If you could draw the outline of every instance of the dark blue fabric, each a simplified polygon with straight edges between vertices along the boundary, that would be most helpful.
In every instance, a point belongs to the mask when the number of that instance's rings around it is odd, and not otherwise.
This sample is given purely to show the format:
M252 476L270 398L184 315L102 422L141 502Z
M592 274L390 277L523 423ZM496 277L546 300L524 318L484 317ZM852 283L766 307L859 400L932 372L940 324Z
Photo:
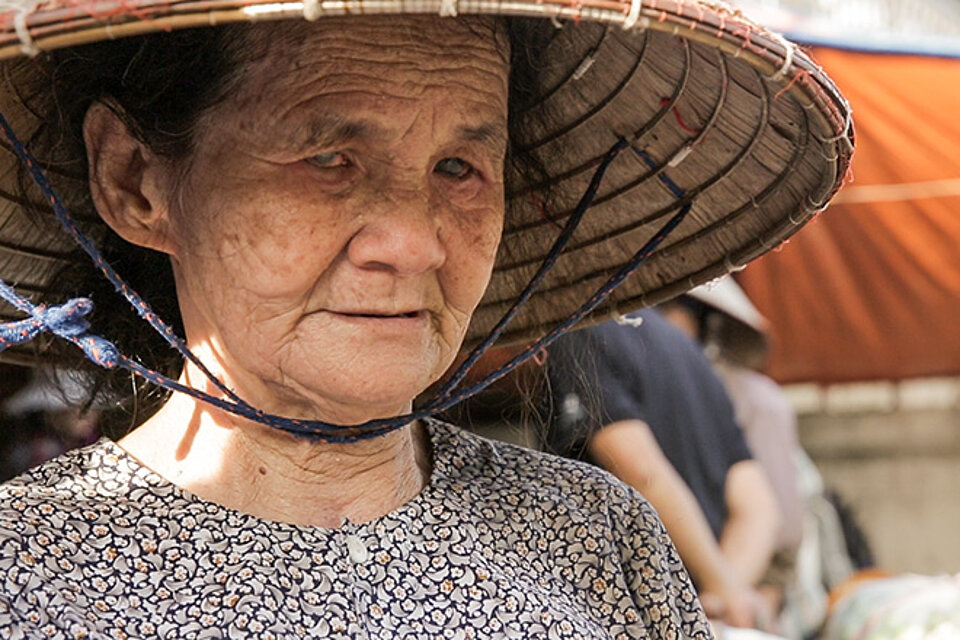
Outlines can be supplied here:
M744 437L735 421L733 408L722 384L698 345L674 328L657 311L645 310L637 314L644 319L640 327L621 325L612 322L573 332L559 339L550 349L547 364L552 400L548 448L561 455L589 460L586 445L592 433L610 423L627 419L640 419L648 424L664 453L694 493L714 534L718 539L727 514L724 498L724 483L728 471L735 463L752 458Z

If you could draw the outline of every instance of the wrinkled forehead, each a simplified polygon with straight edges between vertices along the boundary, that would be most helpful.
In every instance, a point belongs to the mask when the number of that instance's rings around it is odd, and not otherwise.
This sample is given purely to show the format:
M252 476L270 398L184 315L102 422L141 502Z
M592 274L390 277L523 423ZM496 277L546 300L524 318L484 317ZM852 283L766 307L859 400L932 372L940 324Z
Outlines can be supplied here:
M432 15L415 16L361 16L322 19L313 23L300 21L253 24L247 30L237 53L246 81L268 84L293 71L306 70L305 75L320 73L330 78L352 74L356 82L378 83L403 75L411 81L429 84L444 79L446 83L467 82L477 85L506 86L509 73L509 42L502 19L484 17L442 18Z

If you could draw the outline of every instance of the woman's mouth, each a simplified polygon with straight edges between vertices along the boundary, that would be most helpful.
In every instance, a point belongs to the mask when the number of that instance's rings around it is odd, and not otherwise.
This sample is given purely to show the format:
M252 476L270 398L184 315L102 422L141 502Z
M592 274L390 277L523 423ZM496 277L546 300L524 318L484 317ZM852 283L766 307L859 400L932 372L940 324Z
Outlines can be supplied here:
M366 312L334 312L344 316L359 318L382 319L389 319L416 318L420 316L422 312L420 311L408 311L410 312L390 313Z

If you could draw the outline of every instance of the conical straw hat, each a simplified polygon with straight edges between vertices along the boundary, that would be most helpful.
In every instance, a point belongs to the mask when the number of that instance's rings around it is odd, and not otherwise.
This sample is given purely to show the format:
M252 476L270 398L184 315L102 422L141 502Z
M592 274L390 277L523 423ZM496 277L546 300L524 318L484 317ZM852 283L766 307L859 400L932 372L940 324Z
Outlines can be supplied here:
M0 109L23 139L29 139L40 123L23 102L44 89L27 54L156 31L256 20L318 20L337 15L432 13L447 19L470 14L539 19L535 51L542 90L520 112L522 137L511 141L513 154L527 154L545 169L545 178L533 181L514 176L501 250L489 288L474 317L466 343L478 342L507 309L537 269L605 154L620 136L634 149L620 153L608 170L596 198L562 257L504 334L505 341L527 340L540 334L579 307L687 202L693 207L678 228L587 322L659 302L739 267L783 242L826 206L845 178L852 151L851 112L837 89L816 64L793 45L720 4L707 2L594 0L563 2L548 0L320 0L273 2L258 0L147 0L103 1L62 0L51 2L6 2L0 6ZM0 148L0 277L37 300L57 291L55 275L74 260L69 236L50 227L25 218L17 185L16 159L6 144ZM12 308L0 304L0 318L21 318ZM85 222L95 237L103 231L95 221Z

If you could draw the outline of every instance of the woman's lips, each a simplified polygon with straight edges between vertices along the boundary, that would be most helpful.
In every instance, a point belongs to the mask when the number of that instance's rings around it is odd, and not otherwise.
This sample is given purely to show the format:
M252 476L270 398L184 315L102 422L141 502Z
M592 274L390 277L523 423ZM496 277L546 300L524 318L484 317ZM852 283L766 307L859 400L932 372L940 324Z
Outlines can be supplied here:
M414 318L419 317L422 312L420 311L415 311L395 313L363 312L344 312L333 312L347 317L368 318L379 319L402 318Z
M385 332L392 334L414 332L420 334L428 325L429 312L423 310L402 312L364 311L328 311L324 312L336 322L346 327L352 326L361 330L380 333Z

